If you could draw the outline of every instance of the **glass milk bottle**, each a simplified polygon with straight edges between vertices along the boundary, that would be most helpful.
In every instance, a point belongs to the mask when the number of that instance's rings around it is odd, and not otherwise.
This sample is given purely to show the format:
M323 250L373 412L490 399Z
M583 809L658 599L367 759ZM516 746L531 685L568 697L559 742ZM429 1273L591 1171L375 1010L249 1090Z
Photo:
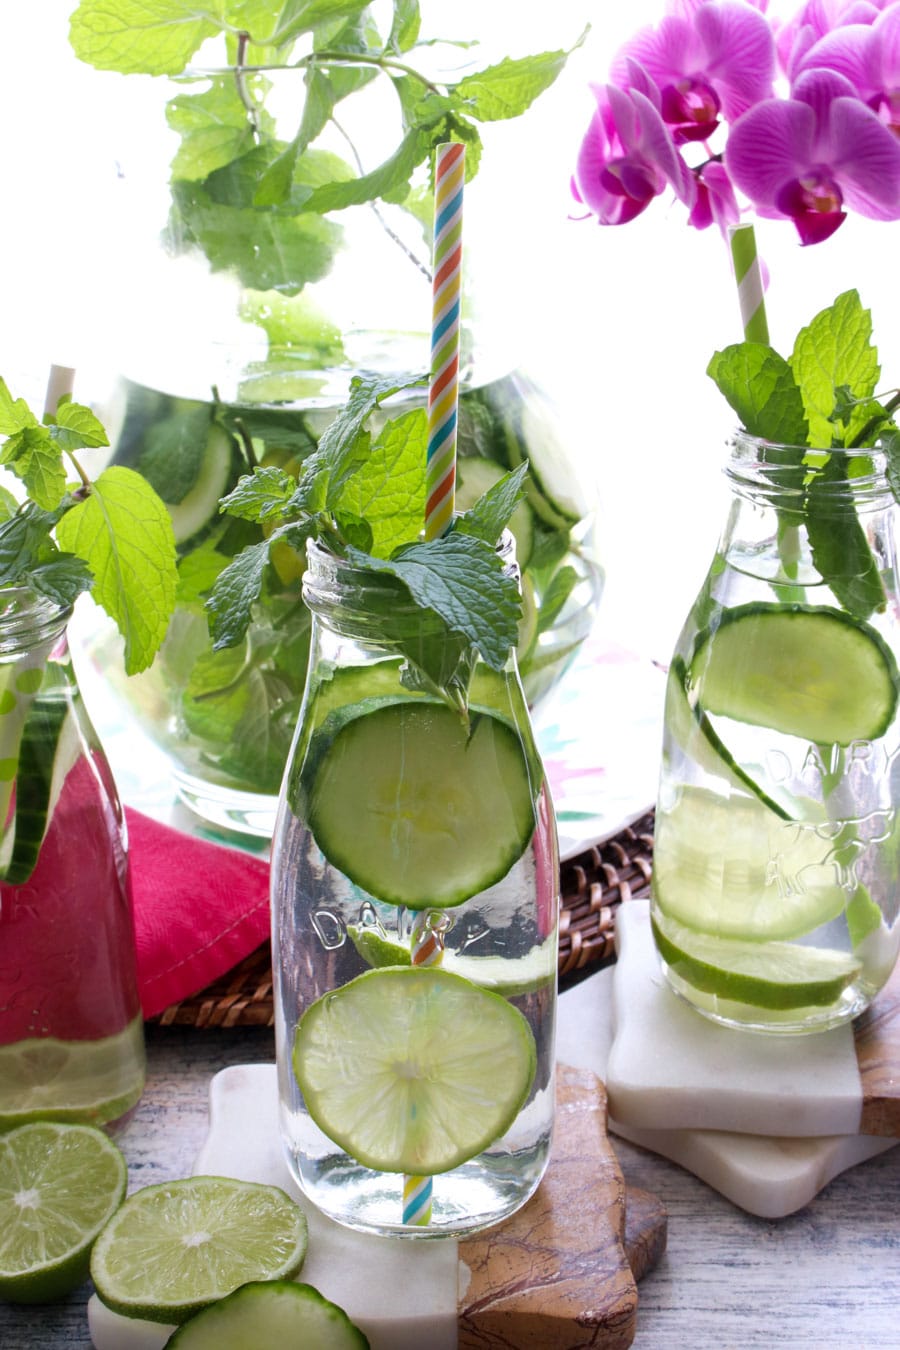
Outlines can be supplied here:
M898 588L894 500L886 479L883 451L776 446L741 432L734 439L727 474L732 495L729 513L712 565L679 639L669 673L655 840L652 913L655 938L669 984L700 1012L723 1023L769 1032L798 1033L827 1029L861 1013L890 976L900 945L900 820L900 758Z
M439 631L394 578L360 571L311 541L303 595L313 615L312 648L304 702L282 788L272 851L273 953L281 1130L289 1166L308 1198L345 1226L385 1234L433 1237L487 1228L520 1207L536 1189L547 1163L553 1124L558 885L555 821L512 652L501 673L475 659L466 710L416 687L404 661L412 646L437 648L453 670L465 645Z
M2 837L0 848L0 1130L34 1119L83 1121L114 1130L131 1115L143 1091L145 1068L142 1014L138 991L130 882L123 815L106 758L84 709L67 648L66 627L71 611L20 587L0 590L0 785Z

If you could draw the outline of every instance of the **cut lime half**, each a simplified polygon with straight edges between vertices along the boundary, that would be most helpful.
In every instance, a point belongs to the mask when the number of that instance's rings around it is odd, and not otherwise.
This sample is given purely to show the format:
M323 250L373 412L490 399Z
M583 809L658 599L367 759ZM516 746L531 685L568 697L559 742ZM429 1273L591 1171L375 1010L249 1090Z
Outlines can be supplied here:
M13 1302L42 1303L62 1297L87 1279L91 1248L97 1236L123 1200L127 1181L126 1161L118 1148L101 1130L89 1125L38 1122L21 1126L0 1137L0 1298Z
M695 989L730 1001L772 1010L787 1010L805 1007L825 1007L836 1002L861 969L860 962L846 953L831 949L774 941L765 944L720 938L694 932L674 922L654 916L653 932L659 954L673 972Z
M247 1350L252 1347L262 1350L340 1350L367 1350L369 1341L341 1308L325 1298L311 1285L284 1281L248 1283L191 1318L176 1331L167 1343L166 1350Z
M197 1176L146 1187L131 1195L99 1236L91 1256L91 1274L99 1297L107 1307L126 1316L175 1325L251 1280L291 1278L300 1270L307 1248L307 1224L302 1210L277 1187L217 1177Z
M508 1130L528 1096L537 1064L534 1039L526 1018L507 1000L443 969L411 966L371 970L312 1004L301 1017L295 1036L292 1065L311 1117L322 1131L352 1157L373 1170L427 1175L447 1171L476 1156Z

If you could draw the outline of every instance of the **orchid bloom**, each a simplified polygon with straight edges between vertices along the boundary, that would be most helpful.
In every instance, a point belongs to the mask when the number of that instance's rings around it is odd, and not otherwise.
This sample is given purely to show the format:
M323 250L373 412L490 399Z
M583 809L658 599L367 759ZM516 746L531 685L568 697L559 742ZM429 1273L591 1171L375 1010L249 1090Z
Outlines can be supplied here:
M623 224L635 218L669 185L688 206L693 205L694 187L692 175L682 161L652 97L655 93L649 82L645 82L646 94L639 89L622 90L612 86L594 88L597 107L581 145L572 182L573 196L584 203L601 224Z
M748 111L731 129L724 160L732 181L752 202L760 214L792 218L804 245L828 239L845 219L844 206L870 218L887 220L900 218L900 142L860 99L847 79L831 71L815 70L804 73L793 86L789 100L768 99Z
M799 64L801 70L815 67L836 71L850 82L861 99L874 110L889 129L900 138L900 4L896 3L879 14L873 23L845 25L827 34L807 51Z
M624 47L612 66L612 82L626 86L629 61L637 61L660 89L662 118L672 127L676 142L708 139L718 127L720 114L730 122L760 100L771 96L775 64L774 42L768 22L760 10L742 0L707 0L703 3L680 0L677 13L667 14L657 28L643 28Z
M777 27L775 42L780 67L792 81L801 73L806 54L826 35L845 25L870 25L876 20L886 0L808 0L790 19Z
M740 218L740 212L731 181L724 165L714 160L710 160L696 171L696 198L689 217L689 224L701 230L715 224L726 238L730 226L737 224Z

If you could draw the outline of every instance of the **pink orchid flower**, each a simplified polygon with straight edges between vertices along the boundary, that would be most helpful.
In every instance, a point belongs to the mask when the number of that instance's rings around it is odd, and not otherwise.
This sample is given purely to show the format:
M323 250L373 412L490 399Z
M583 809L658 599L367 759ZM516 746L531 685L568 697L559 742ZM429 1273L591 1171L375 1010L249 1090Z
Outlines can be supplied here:
M612 82L626 86L629 61L637 61L660 89L662 118L672 127L676 142L708 139L718 127L720 114L730 122L754 104L771 96L775 64L774 42L770 27L760 10L742 0L710 0L695 4L682 0L676 13L667 14L657 28L643 28L624 46L612 66Z
M845 25L827 34L810 48L800 62L800 69L825 68L843 75L854 87L860 98L872 108L891 131L900 137L900 3L880 12L873 23Z
M818 243L832 235L845 218L844 206L870 218L887 220L900 218L900 144L875 113L860 100L850 82L835 72L817 70L804 73L793 87L789 100L770 99L751 109L732 126L724 161L733 182L753 203L760 215L792 218L803 244Z
M611 85L594 89L597 108L581 144L572 181L572 193L604 225L626 224L643 211L668 185L690 207L694 199L694 179L681 158L654 102L652 85L645 81L646 93L637 88L623 90Z
M776 25L775 43L780 67L791 81L801 73L802 64L809 50L828 34L845 25L870 25L877 19L880 9L891 0L809 0L788 20Z
M715 224L726 239L729 227L739 222L740 212L732 184L725 166L714 160L710 160L696 171L696 198L689 217L689 224L701 230Z

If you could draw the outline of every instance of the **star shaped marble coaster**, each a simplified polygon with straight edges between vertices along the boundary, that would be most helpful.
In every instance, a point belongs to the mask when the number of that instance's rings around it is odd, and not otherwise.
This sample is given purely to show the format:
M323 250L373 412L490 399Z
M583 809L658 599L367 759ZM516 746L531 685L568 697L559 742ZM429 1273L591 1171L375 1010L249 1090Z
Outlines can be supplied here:
M838 1173L893 1146L898 1140L859 1134L863 1096L852 1031L849 1027L802 1037L768 1036L721 1027L700 1016L670 991L662 976L651 936L648 901L629 901L617 911L617 965L585 981L564 995L569 1004L557 1052L563 1061L591 1069L607 1082L611 1132L680 1163L749 1213L779 1218L804 1206Z

